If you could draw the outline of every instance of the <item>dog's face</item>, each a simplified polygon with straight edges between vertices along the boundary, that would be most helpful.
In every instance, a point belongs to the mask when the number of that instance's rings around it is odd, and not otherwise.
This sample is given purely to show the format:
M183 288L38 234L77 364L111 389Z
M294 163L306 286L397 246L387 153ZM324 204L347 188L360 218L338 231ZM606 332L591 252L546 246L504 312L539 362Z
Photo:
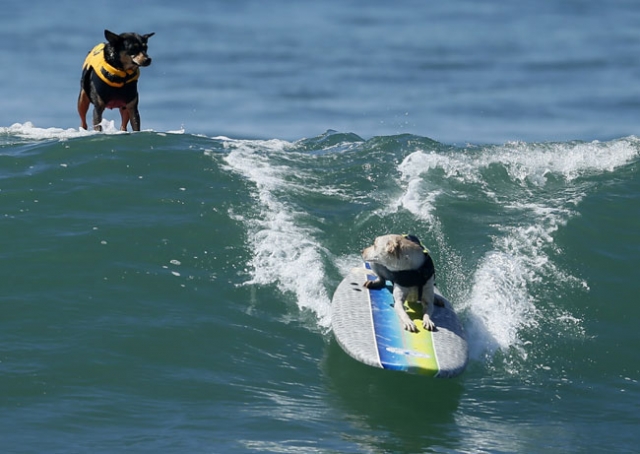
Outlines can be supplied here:
M419 268L423 264L425 259L423 249L417 244L401 235L390 234L375 238L374 244L363 250L362 256L365 261L373 262L382 265L391 271L410 270Z
M152 33L143 35L139 35L135 33L123 33L118 35L105 29L105 36L108 42L114 49L115 53L119 56L121 64L125 70L133 69L140 66L145 67L150 65L152 60L147 54L147 40L156 33Z

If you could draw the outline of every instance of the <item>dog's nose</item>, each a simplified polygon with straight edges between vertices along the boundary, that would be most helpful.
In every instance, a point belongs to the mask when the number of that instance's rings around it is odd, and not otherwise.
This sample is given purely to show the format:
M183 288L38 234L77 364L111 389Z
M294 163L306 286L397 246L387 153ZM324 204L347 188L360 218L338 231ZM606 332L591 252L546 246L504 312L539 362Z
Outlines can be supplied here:
M150 58L148 58L142 62L141 66L145 66L145 67L150 65L152 61L152 59Z

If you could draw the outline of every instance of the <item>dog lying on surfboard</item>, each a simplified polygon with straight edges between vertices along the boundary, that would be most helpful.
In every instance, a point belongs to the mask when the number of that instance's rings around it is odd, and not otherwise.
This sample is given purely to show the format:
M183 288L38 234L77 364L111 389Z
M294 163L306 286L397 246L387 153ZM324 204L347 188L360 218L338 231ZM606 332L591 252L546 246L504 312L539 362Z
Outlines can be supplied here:
M431 331L435 330L435 325L429 316L433 313L434 303L442 307L443 302L436 298L434 286L435 280L435 268L428 251L415 235L403 235L389 234L376 238L373 244L362 251L362 258L370 263L372 271L378 276L374 281L368 280L364 283L365 288L374 289L385 287L387 279L393 283L394 308L405 330L412 332L418 332L417 327L407 314L404 305L405 301L419 301L423 308L423 328Z

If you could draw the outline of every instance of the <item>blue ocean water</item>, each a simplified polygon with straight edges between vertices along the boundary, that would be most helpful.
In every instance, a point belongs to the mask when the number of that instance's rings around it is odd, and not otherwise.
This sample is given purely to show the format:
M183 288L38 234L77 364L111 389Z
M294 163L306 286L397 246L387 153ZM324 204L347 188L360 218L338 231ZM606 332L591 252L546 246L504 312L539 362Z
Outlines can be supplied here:
M539 141L612 139L634 134L640 94L637 26L640 10L634 1L570 1L476 2L459 0L433 3L409 0L396 4L380 1L368 2L327 0L320 2L270 1L155 2L150 5L119 1L104 3L63 0L53 6L41 0L26 2L7 0L1 22L0 63L9 70L1 88L4 108L0 114L0 125L29 122L41 127L78 127L75 104L82 60L93 45L104 40L103 29L156 32L149 42L153 65L143 70L140 95L143 126L160 132L185 128L188 132L235 137L294 140L316 136L328 129L356 133L363 137L412 133L447 143L501 143L512 140Z
M5 290L0 293L0 445L5 453L66 452L638 452L640 356L637 347L640 187L640 141L636 134L640 5L630 1L502 2L267 2L55 2L9 0L0 19L0 60L7 75L0 84L0 224ZM336 344L331 335L331 295L373 237L388 232L415 232L433 252L440 290L452 301L464 324L472 352L467 372L454 380L434 380L370 368L351 360ZM105 30L155 32L148 49L154 64L142 70L140 85L142 133L116 132L117 114L107 111L103 133L81 131L75 109L81 62Z

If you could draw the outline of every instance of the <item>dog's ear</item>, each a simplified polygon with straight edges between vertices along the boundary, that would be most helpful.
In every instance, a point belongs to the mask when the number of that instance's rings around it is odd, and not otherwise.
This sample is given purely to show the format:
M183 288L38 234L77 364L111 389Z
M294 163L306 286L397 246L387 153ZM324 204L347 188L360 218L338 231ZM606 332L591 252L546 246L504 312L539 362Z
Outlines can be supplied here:
M390 239L387 243L386 248L386 252L391 255L398 257L400 253L401 246L400 244L400 240L396 238L392 239Z
M142 37L145 42L151 37L156 34L154 33L156 32L151 32L153 33L146 34L142 36Z
M116 45L120 42L120 36L116 34L106 29L105 28L104 34L105 32L105 37L109 43L115 46Z

